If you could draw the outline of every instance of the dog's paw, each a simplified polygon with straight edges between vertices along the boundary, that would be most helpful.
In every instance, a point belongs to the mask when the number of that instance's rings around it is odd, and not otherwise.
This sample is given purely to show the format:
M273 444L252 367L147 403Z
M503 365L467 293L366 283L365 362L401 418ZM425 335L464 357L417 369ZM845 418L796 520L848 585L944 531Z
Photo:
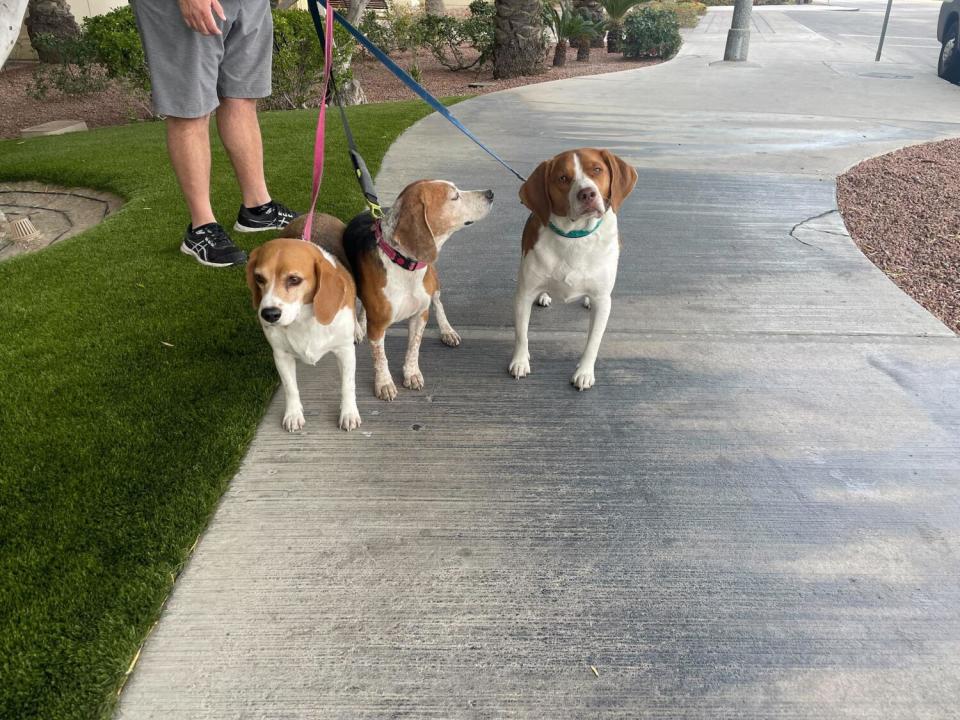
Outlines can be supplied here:
M424 386L424 379L422 373L417 371L409 374L405 374L403 385L407 388L413 390L422 390Z
M584 296L581 301L584 308L589 309L591 308L591 301L589 297L588 296Z
M578 391L583 391L591 388L595 382L595 378L593 368L580 368L578 367L570 381Z
M339 418L339 428L345 431L355 430L361 426L361 419L357 408L355 406L342 409Z
M461 337L452 327L449 332L441 332L441 341L446 345L450 347L458 347L461 343Z
M552 299L548 293L544 292L537 297L536 303L538 306L546 308L550 307L552 303Z
M388 402L394 400L398 394L397 388L392 380L389 380L383 383L376 385L375 390L375 394L377 398Z
M509 372L514 378L519 379L525 377L530 374L531 370L529 356L520 358L515 357L511 362L509 368Z
M282 423L283 428L289 432L294 432L302 429L305 425L305 420L301 407L287 410L283 418Z

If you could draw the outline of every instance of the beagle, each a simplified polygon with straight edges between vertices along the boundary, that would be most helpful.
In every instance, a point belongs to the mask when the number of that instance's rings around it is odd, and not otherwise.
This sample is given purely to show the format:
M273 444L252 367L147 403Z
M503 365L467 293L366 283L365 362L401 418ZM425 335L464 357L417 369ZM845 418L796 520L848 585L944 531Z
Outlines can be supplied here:
M255 249L250 255L246 269L247 280L263 331L273 350L276 367L282 382L286 405L282 425L289 432L303 429L305 422L296 377L296 360L314 366L328 351L335 354L339 368L341 384L339 427L347 431L358 428L361 423L355 396L355 360L354 337L356 289L342 245L343 222L329 215L315 214L310 243L300 239L307 216L296 219L284 229L281 236Z
M440 180L421 180L406 186L381 221L366 213L353 219L344 233L344 247L351 265L363 308L357 327L357 341L363 340L364 326L371 345L374 369L374 393L379 398L388 402L396 398L397 390L390 372L384 346L385 332L391 324L408 320L408 345L403 368L403 386L420 391L425 385L419 366L419 350L431 303L435 306L442 341L449 346L459 345L460 337L449 323L440 300L440 283L434 265L441 247L454 232L485 217L491 209L493 198L492 190L461 191L452 183Z
M611 295L616 279L620 247L620 240L616 213L637 182L638 175L633 167L609 151L584 148L562 153L540 164L520 189L520 201L531 211L522 234L522 255L515 298L515 347L508 371L518 380L531 372L528 344L528 331L532 302L549 307L552 293L564 302L580 299L592 311L587 342L570 382L580 391L593 387L596 358L611 308Z

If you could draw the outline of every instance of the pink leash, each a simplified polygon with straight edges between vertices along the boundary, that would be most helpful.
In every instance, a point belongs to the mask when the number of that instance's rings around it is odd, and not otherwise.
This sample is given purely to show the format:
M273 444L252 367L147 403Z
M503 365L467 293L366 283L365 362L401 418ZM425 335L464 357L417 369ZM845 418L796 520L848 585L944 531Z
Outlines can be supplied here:
M309 242L311 239L313 216L317 204L323 175L324 163L325 129L325 116L328 87L332 71L333 59L333 19L328 8L326 13L324 33L325 37L324 48L324 65L321 98L315 137L312 190L312 201L304 228L302 239Z

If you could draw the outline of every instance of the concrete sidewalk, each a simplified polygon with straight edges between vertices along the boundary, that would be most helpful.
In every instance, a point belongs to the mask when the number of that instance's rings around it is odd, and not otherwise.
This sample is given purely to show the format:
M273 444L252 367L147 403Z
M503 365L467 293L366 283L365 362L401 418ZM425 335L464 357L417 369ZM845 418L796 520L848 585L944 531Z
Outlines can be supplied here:
M523 217L515 182L434 116L415 126L390 150L378 183L385 196L417 177L438 176L497 191L497 213L452 239L440 261L447 312L465 339L459 349L444 348L433 330L421 353L427 388L386 405L373 398L368 347L358 348L362 433L338 433L333 359L301 374L308 428L294 437L280 430L281 398L275 399L239 472L180 580L121 700L119 718L877 718L956 718L960 668L960 340L899 290L855 249L836 213L833 177L856 160L902 145L960 133L960 91L892 52L878 68L859 46L817 33L794 14L835 12L824 8L756 9L751 68L710 65L721 56L730 10L712 10L675 60L655 68L526 87L457 105L457 115L524 172L561 149L585 144L609 147L638 165L641 183L623 211L624 249L609 329L598 361L597 388L580 395L567 384L587 330L587 314L575 304L536 312L530 329L534 375L519 383L505 373L511 350L511 303ZM404 339L398 331L387 342L396 369Z

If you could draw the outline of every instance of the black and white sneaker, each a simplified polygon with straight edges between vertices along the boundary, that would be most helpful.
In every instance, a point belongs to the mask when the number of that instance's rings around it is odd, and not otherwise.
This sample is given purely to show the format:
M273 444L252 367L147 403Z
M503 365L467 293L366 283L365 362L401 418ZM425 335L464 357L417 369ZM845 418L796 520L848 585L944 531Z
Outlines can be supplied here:
M299 215L285 206L272 200L263 205L254 208L240 207L234 229L239 232L257 232L283 228Z
M196 228L188 227L180 248L182 253L193 256L201 264L212 267L225 267L245 264L247 259L246 253L235 245L220 224L214 222Z

